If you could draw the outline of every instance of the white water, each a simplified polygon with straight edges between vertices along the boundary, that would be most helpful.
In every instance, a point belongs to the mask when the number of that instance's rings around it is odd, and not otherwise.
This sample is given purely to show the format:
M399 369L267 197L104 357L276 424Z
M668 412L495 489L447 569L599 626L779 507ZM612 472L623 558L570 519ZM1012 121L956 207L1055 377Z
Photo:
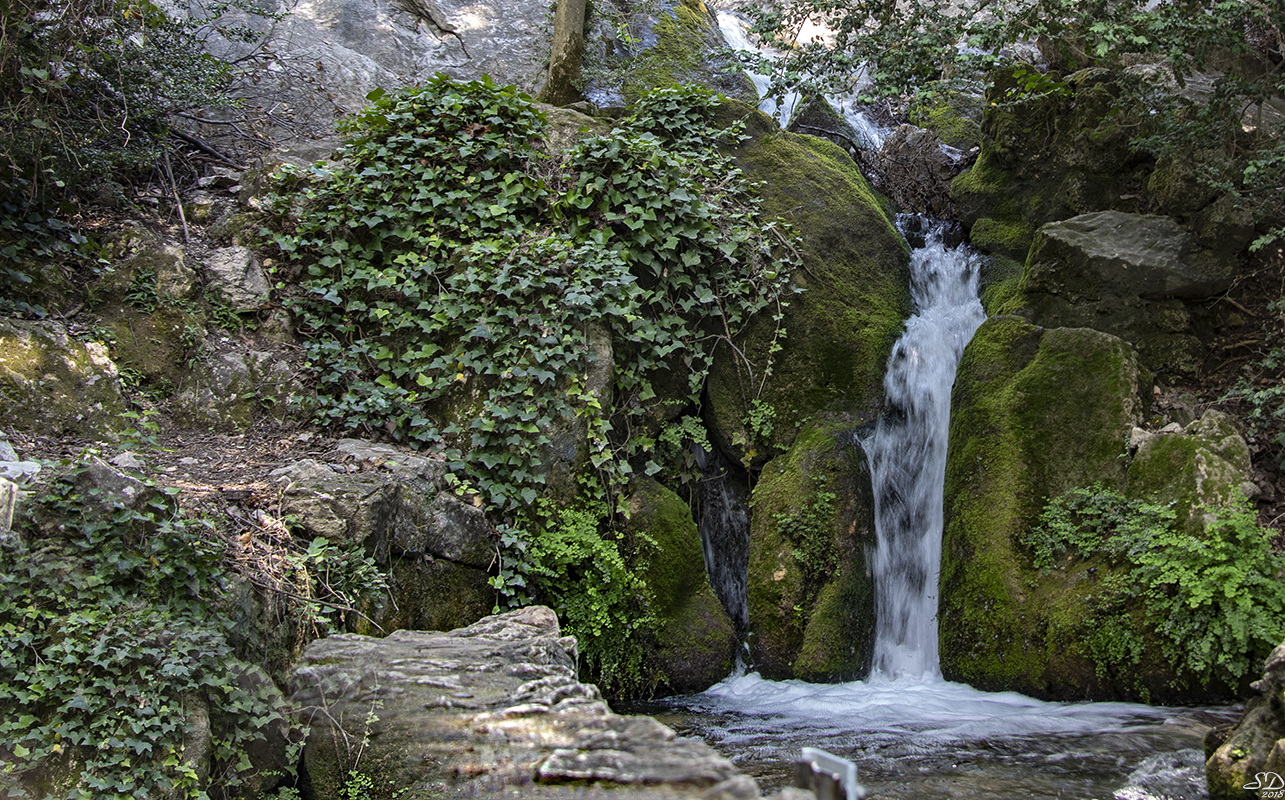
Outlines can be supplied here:
M870 463L875 502L877 544L870 560L874 578L876 629L873 668L885 676L934 676L938 674L937 592L943 520L943 495L951 393L957 364L965 346L986 317L977 295L978 257L967 248L948 249L941 240L940 226L928 232L924 246L911 251L911 289L914 312L890 357L885 378L885 408L871 437L863 443Z

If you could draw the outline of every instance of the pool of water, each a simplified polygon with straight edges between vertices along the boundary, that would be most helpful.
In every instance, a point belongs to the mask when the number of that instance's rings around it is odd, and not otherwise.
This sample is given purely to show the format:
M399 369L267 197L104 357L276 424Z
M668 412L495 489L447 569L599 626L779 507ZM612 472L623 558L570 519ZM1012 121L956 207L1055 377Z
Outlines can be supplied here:
M792 761L803 746L818 747L854 761L870 798L926 798L1063 798L1079 800L1195 800L1206 797L1202 737L1211 726L1236 719L1238 708L1168 708L1125 703L1050 703L1011 693L989 693L938 679L900 678L825 685L791 681L768 681L752 673L729 678L702 694L670 699L645 710L686 735L702 738L758 780L765 792L788 785Z

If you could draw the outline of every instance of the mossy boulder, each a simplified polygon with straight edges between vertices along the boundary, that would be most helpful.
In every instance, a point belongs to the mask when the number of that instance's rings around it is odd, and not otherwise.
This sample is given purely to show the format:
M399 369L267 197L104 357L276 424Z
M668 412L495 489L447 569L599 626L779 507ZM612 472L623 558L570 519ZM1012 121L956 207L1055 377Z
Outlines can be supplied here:
M1218 509L1234 508L1244 499L1257 495L1258 489L1254 483L1249 448L1229 416L1216 410L1209 410L1182 431L1143 435L1128 471L1127 495L1155 502L1174 505L1178 523L1197 536L1203 531L1207 515Z
M887 358L909 311L908 250L867 183L847 154L829 140L777 131L769 117L739 104L727 103L722 111L728 118L745 117L752 139L733 151L738 165L751 180L762 181L763 208L769 216L778 216L795 229L802 266L792 275L793 285L803 293L793 296L781 322L785 338L777 339L772 313L762 313L735 345L761 371L750 375L743 358L729 345L720 345L708 381L707 421L717 447L744 466L755 469L790 447L802 423L811 418L857 423L874 419L883 398L882 379ZM761 368L769 362L773 369L769 380Z
M732 670L737 639L730 617L715 595L706 574L700 534L687 505L678 495L651 479L637 481L629 502L629 529L635 537L646 536L650 541L642 546L646 563L642 573L651 594L651 607L657 618L653 664L664 677L667 688L678 693L700 692L727 676Z
M599 40L587 42L586 72L590 82L589 96L618 98L630 105L651 89L679 84L697 84L724 95L749 102L757 102L757 93L751 81L738 69L728 69L734 64L730 58L720 54L726 46L713 10L701 0L663 0L632 15L628 25L631 41L617 40L615 27L602 26Z
M849 424L812 423L798 436L789 452L768 462L752 494L748 592L752 665L766 677L828 681L857 679L867 671L873 637L873 581L864 557L874 540L873 496L867 463Z
M158 305L151 313L126 305L111 303L97 310L100 331L110 334L111 354L120 371L132 380L142 382L163 395L171 395L191 372L189 362L197 359L206 331L201 319L191 311L175 304Z
M1099 676L1083 642L1085 626L1093 625L1092 598L1113 568L1109 564L1081 563L1043 575L1035 567L1019 536L1037 522L1046 502L1070 489L1098 484L1118 490L1126 483L1126 447L1130 431L1142 418L1145 377L1130 346L1119 338L1089 329L1043 329L1017 317L993 317L981 326L964 352L954 387L945 489L945 516L939 608L942 671L946 677L990 690L1015 690L1041 697L1124 696L1133 692L1133 677ZM1171 676L1161 664L1144 661L1139 670L1145 684L1160 686Z
M103 343L96 341L82 342L72 337L65 326L53 321L29 322L12 319L0 321L0 395L6 414L5 423L18 429L57 435L70 433L111 438L128 423L121 415L126 411L118 372Z
M909 108L909 118L913 125L933 131L946 145L966 152L980 145L982 139L981 126L984 108L984 99L980 87L964 82L939 81L926 86L927 91Z
M1102 209L1140 211L1145 203L1143 192L1153 164L1147 156L1133 152L1128 144L1136 122L1121 112L1119 76L1101 69L1083 70L1064 78L1056 72L1042 77L1054 91L1028 92L1025 81L1036 73L1008 68L991 72L981 127L981 149L975 165L952 182L950 197L969 231L986 219L975 245L1024 262L1034 232L1044 223Z

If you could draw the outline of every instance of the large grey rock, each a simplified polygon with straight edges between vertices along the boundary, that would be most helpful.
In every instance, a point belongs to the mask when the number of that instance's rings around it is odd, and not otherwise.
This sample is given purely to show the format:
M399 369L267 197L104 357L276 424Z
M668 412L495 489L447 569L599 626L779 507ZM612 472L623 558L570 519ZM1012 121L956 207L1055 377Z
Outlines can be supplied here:
M307 537L322 537L336 544L359 544L380 563L389 566L392 602L372 615L382 628L447 629L474 621L492 609L495 594L488 584L487 571L495 556L490 526L481 510L457 497L447 483L444 463L386 446L342 439L338 447L350 462L345 465L332 465L307 459L272 472L272 477L280 487L280 514L291 517Z
M1215 252L1198 247L1192 235L1170 218L1102 210L1040 227L1028 256L1025 275L1026 313L1035 323L1048 327L1089 327L1119 336L1134 345L1144 363L1157 372L1187 376L1196 373L1203 359L1206 348L1193 329L1191 304L1227 289L1237 269L1234 251Z
M248 429L257 419L265 415L283 424L291 402L303 391L292 366L272 353L264 351L230 350L202 360L185 379L174 399L173 414L176 419L187 424L207 425L217 430L232 431Z
M233 307L239 311L252 311L265 307L269 301L270 287L260 262L256 255L247 247L234 245L212 251L203 262L211 285L221 291Z
M377 790L390 795L403 788L418 797L500 796L519 791L523 797L598 797L606 788L612 797L691 797L737 775L736 767L702 743L677 737L672 730L648 717L622 717L611 712L595 687L576 681L577 646L573 637L562 637L553 610L537 606L483 619L469 627L445 633L396 632L383 640L346 634L315 641L306 649L289 681L293 703L311 718L312 728L303 751L307 778L317 800L340 798L345 774L359 762L344 742L363 743L359 769L378 778ZM586 790L586 782L606 784Z
M121 415L126 411L117 370L109 356L106 346L99 342L82 342L71 337L66 327L54 321L29 322L18 320L0 320L0 404L5 408L5 425L42 433L110 436L124 424Z
M1242 716L1231 729L1214 729L1206 738L1206 774L1210 800L1268 797L1273 793L1245 789L1265 772L1285 777L1285 643L1281 643L1265 660L1263 678L1251 686L1258 694L1247 702Z
M247 16L239 20L267 37L263 49L275 55L259 81L244 87L247 98L264 107L274 106L274 118L291 122L293 127L315 133L333 129L334 119L363 108L368 93L377 88L389 90L424 82L439 71L457 79L475 79L489 74L497 84L513 84L533 95L543 81L552 27L550 4L536 0L309 0L303 2L280 1L267 4L269 10L283 15L275 22ZM214 47L216 54L239 57L256 45L224 42Z

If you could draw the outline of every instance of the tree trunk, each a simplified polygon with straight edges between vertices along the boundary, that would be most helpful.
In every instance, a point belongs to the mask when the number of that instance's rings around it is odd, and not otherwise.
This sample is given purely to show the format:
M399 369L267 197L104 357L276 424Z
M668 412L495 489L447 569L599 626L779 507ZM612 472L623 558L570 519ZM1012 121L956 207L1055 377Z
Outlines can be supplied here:
M562 106L583 99L576 85L580 82L582 60L584 53L584 29L586 9L586 0L558 0L548 78L538 97L540 101L554 105Z

